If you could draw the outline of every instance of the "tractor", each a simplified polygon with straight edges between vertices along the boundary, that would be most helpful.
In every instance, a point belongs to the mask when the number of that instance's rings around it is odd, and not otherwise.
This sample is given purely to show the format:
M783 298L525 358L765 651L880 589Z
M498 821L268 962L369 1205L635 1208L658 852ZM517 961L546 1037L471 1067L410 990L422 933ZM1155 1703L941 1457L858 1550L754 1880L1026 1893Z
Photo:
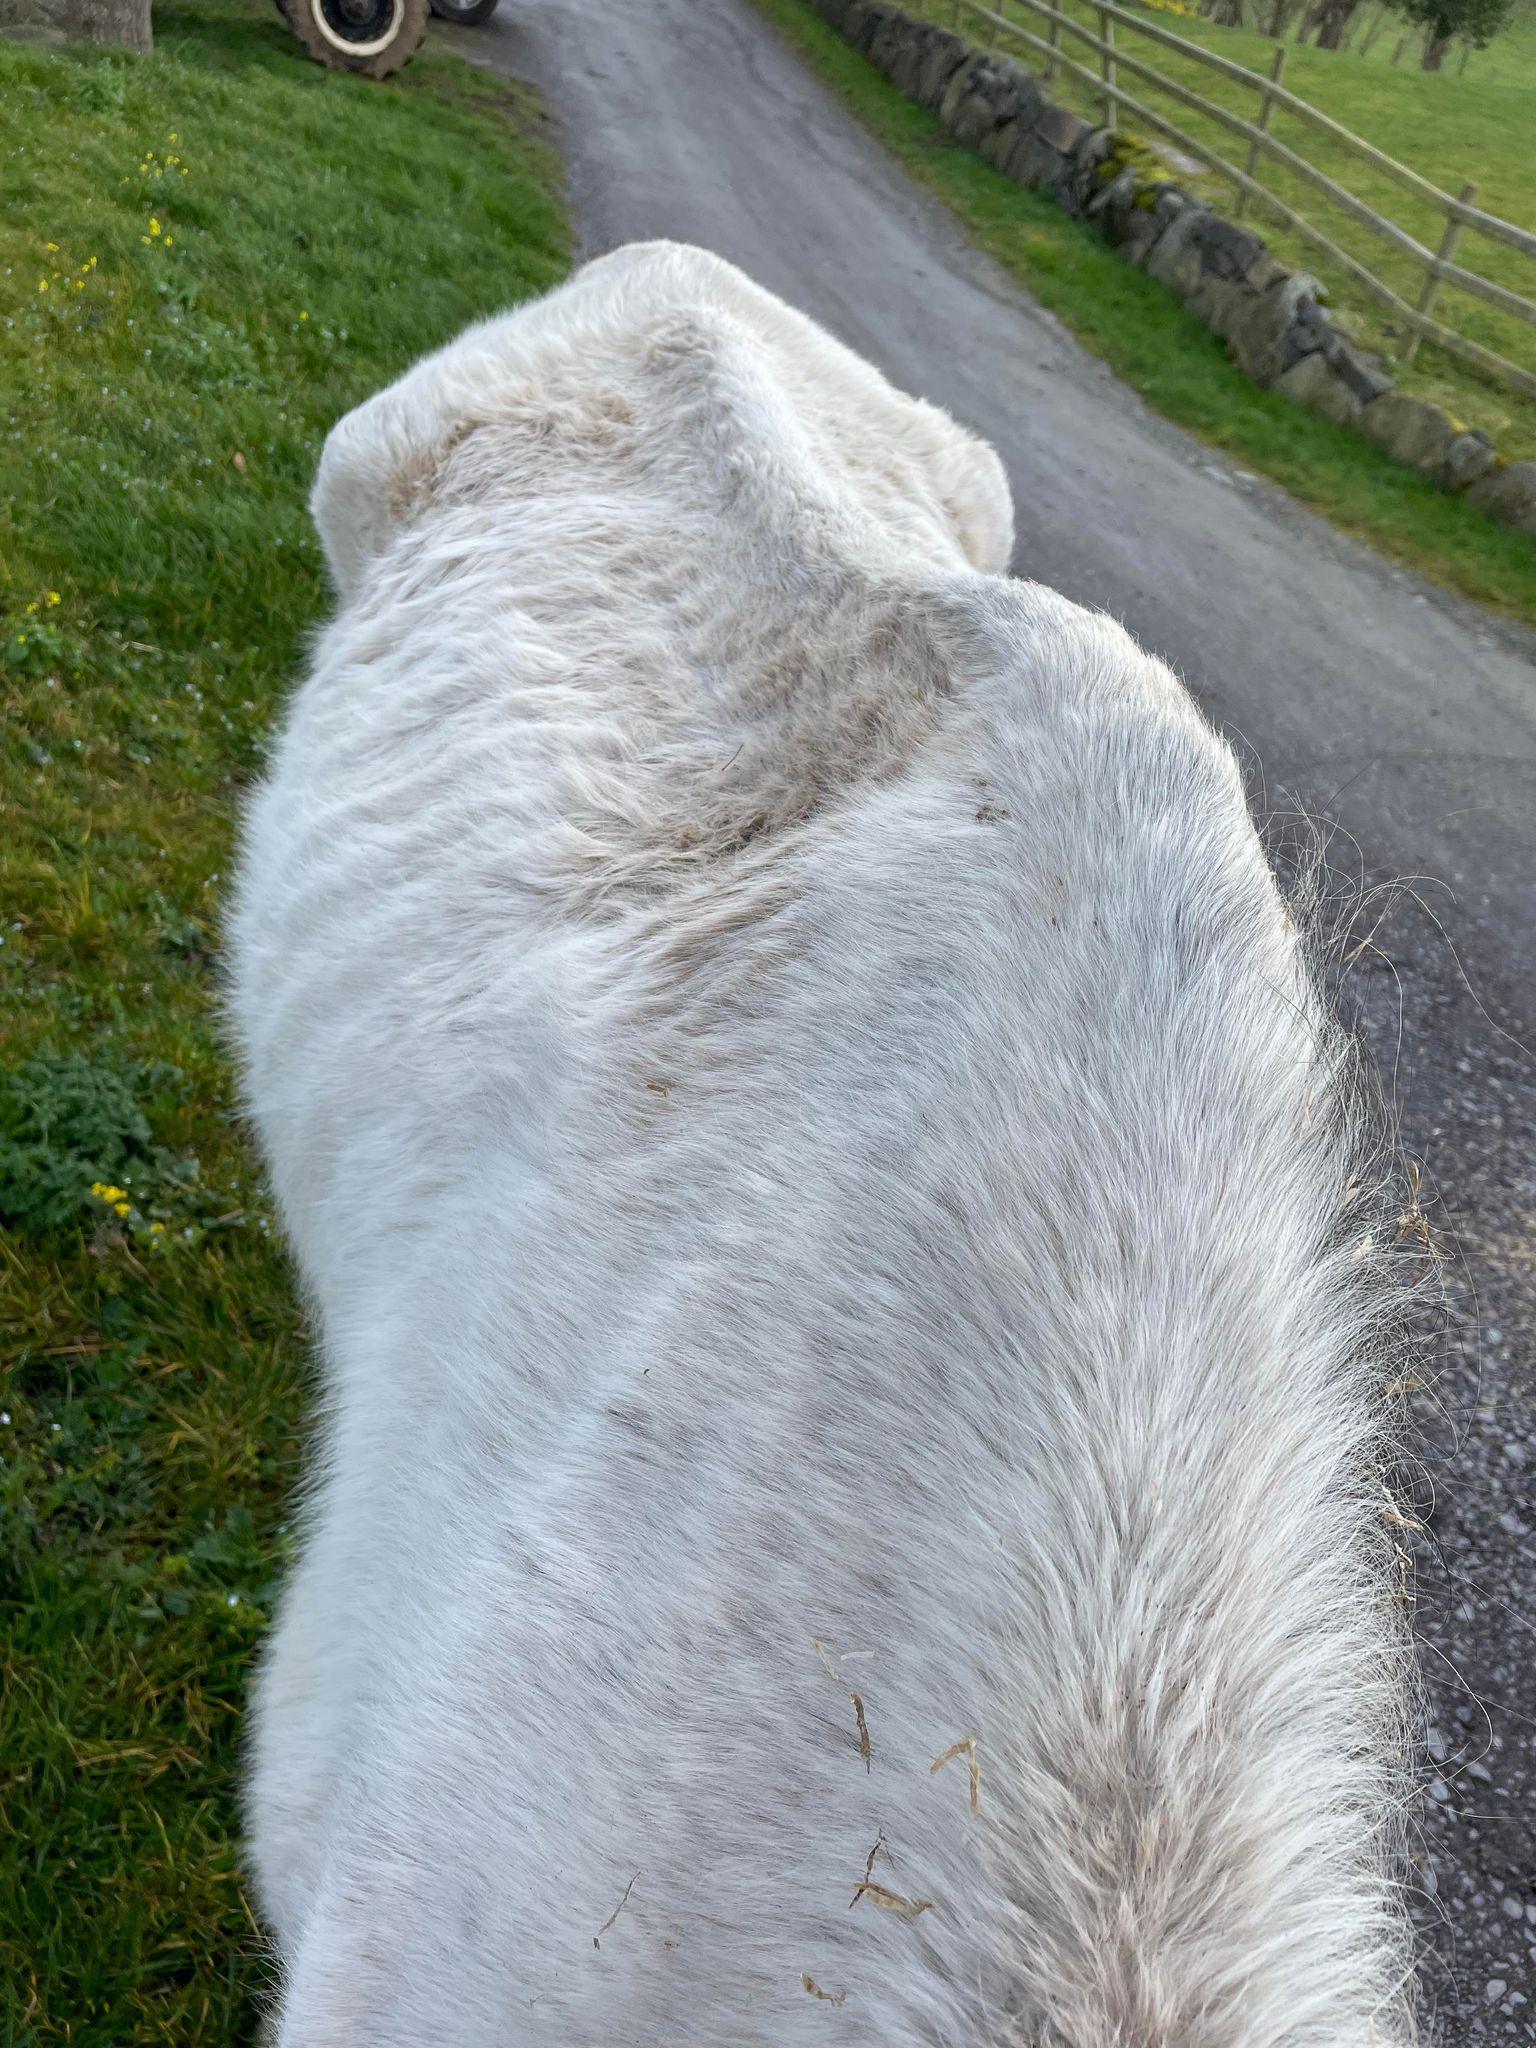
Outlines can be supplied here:
M275 0L279 11L310 57L330 67L382 80L401 69L416 53L424 37L429 11L446 21L469 26L482 24L493 15L499 0Z

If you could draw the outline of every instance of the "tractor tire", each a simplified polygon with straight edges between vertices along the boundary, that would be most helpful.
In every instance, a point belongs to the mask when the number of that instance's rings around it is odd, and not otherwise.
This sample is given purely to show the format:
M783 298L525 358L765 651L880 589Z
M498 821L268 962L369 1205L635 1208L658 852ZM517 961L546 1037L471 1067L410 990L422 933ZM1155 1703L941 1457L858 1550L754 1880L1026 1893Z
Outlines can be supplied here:
M329 67L381 80L399 71L416 54L424 38L428 13L427 0L277 0L292 30L310 57Z
M500 0L429 0L431 13L448 23L470 27L483 25L495 12Z

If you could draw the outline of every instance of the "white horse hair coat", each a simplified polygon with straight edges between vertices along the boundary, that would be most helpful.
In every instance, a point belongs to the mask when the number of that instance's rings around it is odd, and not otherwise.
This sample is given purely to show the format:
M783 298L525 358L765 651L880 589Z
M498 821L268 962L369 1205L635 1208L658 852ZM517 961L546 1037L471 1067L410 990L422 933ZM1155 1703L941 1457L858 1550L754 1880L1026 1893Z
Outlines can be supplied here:
M341 599L248 820L233 940L233 1009L275 1192L322 1330L325 1409L300 1558L254 1697L249 1806L253 1861L281 1964L280 2048L949 2048L1392 2048L1413 2038L1410 1950L1395 1878L1412 1692L1380 1482L1397 1286L1368 1234L1352 1065L1259 847L1233 759L1172 675L1112 622L1005 574L1012 512L996 456L711 255L652 244L599 260L541 302L476 328L342 421L328 440L313 503Z

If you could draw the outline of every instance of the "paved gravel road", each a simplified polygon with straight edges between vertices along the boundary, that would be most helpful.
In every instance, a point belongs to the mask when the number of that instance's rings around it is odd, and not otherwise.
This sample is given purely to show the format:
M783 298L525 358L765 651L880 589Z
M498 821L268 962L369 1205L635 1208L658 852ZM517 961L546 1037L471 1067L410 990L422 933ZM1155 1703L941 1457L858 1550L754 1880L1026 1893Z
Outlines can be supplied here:
M1405 1144L1425 1162L1428 1210L1462 1245L1435 1413L1425 1412L1434 1495L1418 1578L1434 1749L1422 1854L1428 1986L1446 2048L1536 2039L1536 1096L1527 1055L1535 1022L1536 636L1417 583L1152 415L966 240L949 214L912 185L744 0L507 0L489 27L451 38L468 55L541 83L563 117L575 212L588 254L637 238L668 236L712 247L818 318L908 389L937 400L994 442L1008 464L1020 517L1016 570L1114 614L1171 663L1256 762L1255 787L1281 841L1292 806L1337 822L1329 853L1342 879L1427 878L1387 905L1380 928L1345 985L1394 1082Z

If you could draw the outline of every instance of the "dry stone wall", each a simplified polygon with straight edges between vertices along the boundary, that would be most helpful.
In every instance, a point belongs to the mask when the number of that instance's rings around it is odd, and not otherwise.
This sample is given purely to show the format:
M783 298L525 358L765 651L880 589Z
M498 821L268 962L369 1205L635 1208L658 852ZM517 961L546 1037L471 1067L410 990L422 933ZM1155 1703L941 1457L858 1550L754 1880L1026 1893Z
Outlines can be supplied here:
M1225 341L1233 358L1254 381L1370 438L1386 452L1503 522L1536 536L1536 462L1503 462L1488 436L1395 389L1381 359L1362 350L1328 317L1318 281L1275 260L1258 234L1221 216L1202 199L1182 188L1153 150L1114 131L1098 127L1047 99L1040 80L1013 59L977 47L946 27L910 17L883 0L812 0L820 14L898 87L935 114L952 140L981 156L1014 183L1048 192L1067 213L1094 223L1123 256L1170 287L1202 322Z

